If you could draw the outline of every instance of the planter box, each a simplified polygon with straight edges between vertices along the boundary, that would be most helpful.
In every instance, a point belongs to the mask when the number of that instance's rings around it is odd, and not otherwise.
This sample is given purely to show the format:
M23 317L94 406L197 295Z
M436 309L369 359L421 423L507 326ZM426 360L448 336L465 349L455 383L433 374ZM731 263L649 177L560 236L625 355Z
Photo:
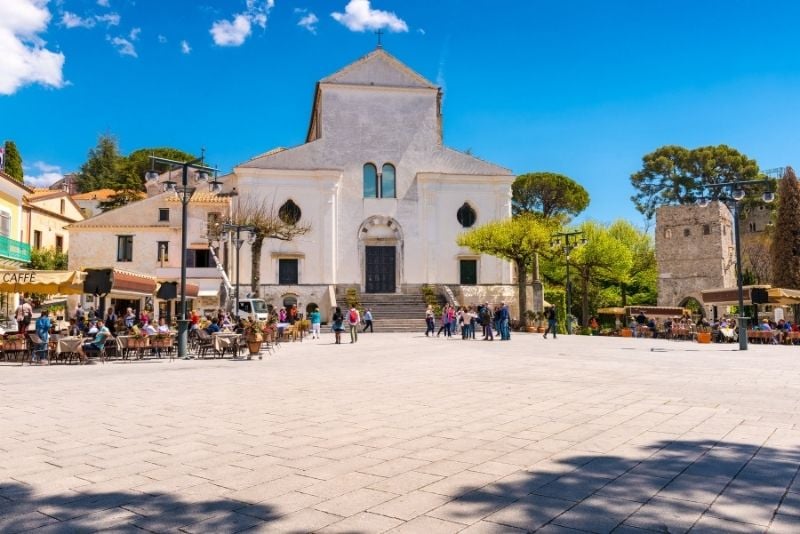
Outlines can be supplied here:
M622 328L620 332L621 337L632 337L633 333L631 329L629 328Z
M709 332L698 332L696 335L696 341L699 343L708 344L706 343L711 343L711 333Z

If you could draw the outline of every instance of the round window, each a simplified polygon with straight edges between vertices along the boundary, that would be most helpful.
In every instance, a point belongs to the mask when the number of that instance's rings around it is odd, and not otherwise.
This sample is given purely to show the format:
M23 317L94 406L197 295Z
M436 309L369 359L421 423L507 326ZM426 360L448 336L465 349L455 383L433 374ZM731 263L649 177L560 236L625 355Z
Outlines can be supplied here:
M280 208L278 213L280 220L287 224L296 224L300 220L302 213L300 208L289 198Z
M457 220L462 226L466 228L470 227L474 225L476 221L476 212L469 204L465 202L459 209L457 213Z

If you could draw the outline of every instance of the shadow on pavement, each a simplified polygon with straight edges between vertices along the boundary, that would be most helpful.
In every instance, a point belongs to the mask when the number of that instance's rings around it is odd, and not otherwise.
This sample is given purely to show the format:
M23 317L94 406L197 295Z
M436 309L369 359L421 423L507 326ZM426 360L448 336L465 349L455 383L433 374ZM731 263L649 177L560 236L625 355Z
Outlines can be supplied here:
M470 524L477 518L527 531L534 531L546 525L558 532L572 532L555 526L600 533L621 532L764 532L770 527L776 532L800 532L800 492L800 481L796 480L800 466L800 454L795 450L771 448L748 444L707 441L673 441L640 448L642 455L632 452L639 459L610 455L577 454L554 461L548 460L478 489L465 487L443 516L431 511L435 517Z
M33 530L45 532L95 532L112 530L116 532L152 532L177 531L181 527L188 532L237 532L276 518L270 505L260 504L250 505L233 500L219 499L205 500L189 496L185 499L173 494L161 494L153 495L131 492L108 492L80 494L70 491L37 496L31 493L31 487L17 482L1 482L0 487L0 532L8 534Z

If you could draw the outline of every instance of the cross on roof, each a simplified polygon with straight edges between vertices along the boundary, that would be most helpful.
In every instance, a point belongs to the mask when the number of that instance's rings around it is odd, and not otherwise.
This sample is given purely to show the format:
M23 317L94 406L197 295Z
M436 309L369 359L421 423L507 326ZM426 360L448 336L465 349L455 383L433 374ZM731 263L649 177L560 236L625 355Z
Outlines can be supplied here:
M381 36L382 36L384 32L380 29L378 29L378 30L374 32L377 36L377 47L378 49L382 48Z

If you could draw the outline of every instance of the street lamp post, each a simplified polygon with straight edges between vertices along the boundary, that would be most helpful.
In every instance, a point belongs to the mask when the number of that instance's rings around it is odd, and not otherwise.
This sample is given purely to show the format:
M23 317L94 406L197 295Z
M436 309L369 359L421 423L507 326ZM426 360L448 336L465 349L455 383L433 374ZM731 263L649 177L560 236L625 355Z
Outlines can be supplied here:
M232 241L236 249L236 267L235 290L235 316L238 317L239 311L240 275L240 250L245 240L241 236L242 231L250 233L247 240L251 245L255 242L256 236L256 229L254 225L249 225L226 223L220 225L221 240L225 240L228 235L232 236Z
M181 169L181 181L180 185L170 179L164 182L165 190L169 192L176 192L179 196L182 206L181 243L180 292L180 313L178 321L178 357L188 359L187 351L188 337L188 320L186 311L186 284L187 272L186 259L188 235L188 204L192 195L196 191L197 187L188 183L189 169L194 169L196 183L208 182L212 192L220 193L222 184L216 179L216 169L204 165L204 150L202 157L189 161L178 161L150 155L151 170L146 173L145 177L148 182L155 182L159 176L153 167L156 163L168 166L170 170L175 169ZM213 174L214 178L209 182L209 177Z
M561 247L565 256L566 268L566 299L567 331L570 335L572 333L571 322L571 292L570 269L569 255L574 249L580 245L586 244L587 240L585 237L579 237L584 235L584 231L574 231L572 232L561 232L553 234L551 238L551 246L556 248Z
M717 195L715 199L721 201L728 205L733 204L733 218L737 279L738 301L738 315L737 319L738 327L739 350L748 350L747 327L747 317L744 312L743 274L742 269L740 230L739 222L740 216L739 202L747 195L743 186L756 184L764 186L765 190L762 195L762 200L767 203L771 203L775 197L772 187L768 179L760 180L737 181L709 184L704 187L711 190L727 189L731 196ZM711 201L711 197L704 194L696 202L702 207L707 207Z

